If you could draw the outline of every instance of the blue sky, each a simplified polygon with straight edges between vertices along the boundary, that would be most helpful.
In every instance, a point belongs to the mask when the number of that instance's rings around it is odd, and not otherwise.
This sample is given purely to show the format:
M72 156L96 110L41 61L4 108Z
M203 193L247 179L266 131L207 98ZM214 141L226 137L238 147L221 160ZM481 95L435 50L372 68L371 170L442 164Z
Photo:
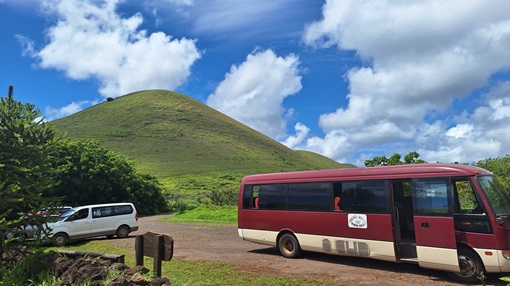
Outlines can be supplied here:
M364 161L375 156L419 152L422 159L431 162L471 162L510 155L510 1L389 1L227 0L149 0L145 1L97 0L0 0L0 37L2 48L0 55L0 86L6 96L9 84L14 86L14 96L18 101L34 103L48 120L64 117L103 101L107 98L147 89L166 89L190 96L292 148L314 151L341 162L347 162L362 166Z

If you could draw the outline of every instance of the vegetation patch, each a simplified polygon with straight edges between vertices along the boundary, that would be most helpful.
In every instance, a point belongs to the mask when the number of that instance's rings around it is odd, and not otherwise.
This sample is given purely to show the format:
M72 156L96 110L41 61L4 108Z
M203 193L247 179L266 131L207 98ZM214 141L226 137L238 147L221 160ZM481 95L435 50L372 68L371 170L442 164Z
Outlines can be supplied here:
M161 221L188 222L201 222L214 223L233 224L237 224L237 206L218 206L210 204L208 205L202 205L192 210L187 211L181 214L177 214L174 216L162 219Z

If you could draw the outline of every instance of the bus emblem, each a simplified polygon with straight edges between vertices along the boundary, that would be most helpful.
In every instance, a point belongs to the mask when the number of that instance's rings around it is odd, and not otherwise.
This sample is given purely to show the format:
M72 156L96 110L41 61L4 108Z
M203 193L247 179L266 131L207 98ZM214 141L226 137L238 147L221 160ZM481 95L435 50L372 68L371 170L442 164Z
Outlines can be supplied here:
M364 214L348 214L348 224L349 228L359 228L366 229L367 227L367 216Z

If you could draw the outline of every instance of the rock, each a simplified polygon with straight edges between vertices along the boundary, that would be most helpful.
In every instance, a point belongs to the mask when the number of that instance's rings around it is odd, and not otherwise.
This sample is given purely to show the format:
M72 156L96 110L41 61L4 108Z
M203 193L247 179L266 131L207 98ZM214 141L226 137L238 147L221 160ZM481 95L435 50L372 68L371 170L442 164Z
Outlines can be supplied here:
M130 282L130 285L137 286L149 286L150 284L143 276L143 275L139 273L135 273L131 278L129 282Z

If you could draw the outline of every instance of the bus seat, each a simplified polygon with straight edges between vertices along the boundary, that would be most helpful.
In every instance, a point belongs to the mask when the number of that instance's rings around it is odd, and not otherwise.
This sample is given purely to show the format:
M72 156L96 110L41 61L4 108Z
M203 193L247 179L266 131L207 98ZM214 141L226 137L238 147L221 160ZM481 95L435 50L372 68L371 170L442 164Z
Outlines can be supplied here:
M259 199L257 196L254 201L254 208L258 209L259 207Z
M339 197L335 197L334 204L335 210L341 210L340 205L341 198Z

